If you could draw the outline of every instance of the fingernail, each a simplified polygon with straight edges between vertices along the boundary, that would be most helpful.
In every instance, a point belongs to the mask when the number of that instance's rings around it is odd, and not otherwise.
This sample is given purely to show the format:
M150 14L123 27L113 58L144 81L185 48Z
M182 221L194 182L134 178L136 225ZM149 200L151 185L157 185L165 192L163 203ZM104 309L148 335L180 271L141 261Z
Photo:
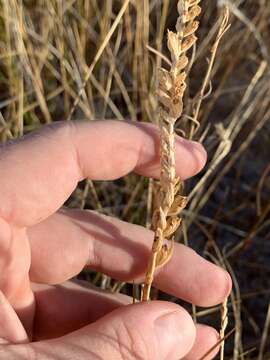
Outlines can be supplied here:
M165 360L170 359L178 359L188 353L192 347L195 340L195 328L191 320L181 311L173 311L163 315L156 320L154 324L155 334L157 338L157 342L159 347L160 358Z

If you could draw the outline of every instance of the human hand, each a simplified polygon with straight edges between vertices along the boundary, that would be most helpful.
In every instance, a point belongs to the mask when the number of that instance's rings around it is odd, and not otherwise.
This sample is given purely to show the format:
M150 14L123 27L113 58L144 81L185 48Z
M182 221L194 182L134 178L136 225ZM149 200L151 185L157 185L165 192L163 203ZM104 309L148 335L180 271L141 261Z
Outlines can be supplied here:
M39 131L16 142L2 147L0 154L1 175L0 180L0 255L0 287L1 291L0 310L0 335L1 339L0 358L17 359L155 359L159 360L197 359L219 339L214 329L203 326L195 326L187 312L176 304L156 301L126 306L131 301L127 296L102 293L94 289L88 289L66 281L76 275L86 266L123 281L142 280L145 272L153 237L152 231L89 211L60 209L81 179L88 178L95 180L112 180L123 176L132 171L145 176L158 177L159 173L158 149L159 145L158 129L151 125L110 121L94 122L60 123L45 127ZM231 290L231 280L226 272L197 255L194 251L176 243L174 254L170 262L156 274L155 287L199 306L212 306L222 302ZM205 164L206 154L200 145L178 138L176 142L177 171L180 178L184 179L197 173Z

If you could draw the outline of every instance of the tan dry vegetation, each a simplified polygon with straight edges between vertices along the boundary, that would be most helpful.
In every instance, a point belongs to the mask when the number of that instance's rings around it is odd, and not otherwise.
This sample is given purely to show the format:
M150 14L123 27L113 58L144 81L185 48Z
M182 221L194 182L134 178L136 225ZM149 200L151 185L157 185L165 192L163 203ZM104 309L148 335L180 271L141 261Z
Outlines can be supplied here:
M148 301L150 297L150 293L155 271L157 267L163 266L169 261L173 251L174 235L181 223L180 213L186 206L187 202L185 197L179 194L181 187L181 181L176 174L175 147L175 124L177 120L181 118L184 106L183 99L186 88L187 68L189 64L189 59L186 53L196 44L197 38L195 34L199 26L199 22L195 19L201 14L200 0L191 1L179 0L176 5L177 5L178 16L176 24L176 32L168 31L167 38L167 46L170 53L171 64L169 70L162 67L158 69L158 83L157 87L158 111L160 134L160 173L159 190L156 199L155 209L153 209L152 224L151 228L155 233L152 249L142 293L142 301ZM166 242L170 240L170 247Z
M187 68L188 78L182 120L176 122L176 132L203 142L208 151L209 157L207 169L196 179L186 183L184 192L188 195L189 205L183 212L182 232L177 232L176 239L192 246L206 257L227 268L233 277L234 289L228 302L229 330L235 329L227 341L225 354L227 359L253 359L266 360L270 358L269 341L270 247L269 242L270 214L270 183L269 146L270 134L269 46L270 30L269 26L270 6L269 0L218 0L203 0L202 4L203 12L196 46L191 51L191 67ZM157 122L157 73L162 64L167 67L169 55L166 49L165 32L167 28L174 30L177 16L174 1L144 0L61 0L1 0L0 5L0 84L1 88L0 109L1 142L16 138L44 124L64 119L101 119L112 118ZM93 208L135 223L149 226L157 186L152 182L131 175L119 181L95 184L89 181L82 182L68 202L69 207ZM221 6L225 3L229 6L231 27L222 40L210 75L211 83L206 82L213 47L216 41L221 19ZM99 274L84 274L101 287L130 293L130 287ZM200 321L219 326L219 308L205 310L192 307L193 316ZM157 294L163 299L165 294Z

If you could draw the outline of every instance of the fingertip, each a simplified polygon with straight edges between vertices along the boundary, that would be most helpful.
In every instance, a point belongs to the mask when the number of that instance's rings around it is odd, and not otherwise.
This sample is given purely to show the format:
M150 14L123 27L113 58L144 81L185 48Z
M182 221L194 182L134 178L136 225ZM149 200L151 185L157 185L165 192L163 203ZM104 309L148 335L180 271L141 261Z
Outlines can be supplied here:
M222 268L218 266L214 265L216 267L215 276L213 276L213 287L215 290L216 296L216 300L214 304L213 302L213 306L223 302L230 294L232 289L232 280L228 272Z
M230 294L232 286L232 281L228 272L218 266L203 258L192 249L181 244L176 244L174 253L170 261L162 268L158 270L154 283L157 287L165 292L173 295L186 301L202 307L208 307L215 306L223 302ZM182 273L186 269L188 269L184 278L177 275Z
M209 269L208 278L210 285L206 283L202 284L201 294L205 295L198 300L198 305L204 307L215 306L222 303L229 295L231 291L232 287L232 281L229 273L222 268L205 260L208 262Z
M194 141L187 140L183 138L176 136L176 167L178 176L183 180L184 180L197 174L203 169L207 161L207 153L205 149L201 143Z
M232 285L232 279L229 273L225 270L221 268L223 275L222 274L224 281L224 298L223 300L229 296L232 290L233 283Z
M197 160L198 168L198 172L202 170L206 164L207 160L207 156L208 156L205 148L201 143L194 141L191 142L193 151L195 153Z
M216 356L219 351L220 347L218 344L220 337L217 331L213 328L209 326L198 324L196 327L196 339L192 348L188 355L184 357L184 360L190 360L199 359L203 357L206 360L211 360Z

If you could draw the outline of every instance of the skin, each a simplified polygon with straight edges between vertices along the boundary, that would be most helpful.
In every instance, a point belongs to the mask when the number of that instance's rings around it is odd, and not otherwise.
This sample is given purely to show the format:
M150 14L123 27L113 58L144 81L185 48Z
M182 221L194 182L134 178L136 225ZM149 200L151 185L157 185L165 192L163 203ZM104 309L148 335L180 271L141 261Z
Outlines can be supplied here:
M132 305L129 297L119 294L115 295L101 292L88 284L68 281L86 267L97 270L122 281L143 281L154 233L144 228L89 211L63 209L63 204L82 179L103 180L117 179L133 171L144 176L159 178L159 141L158 130L154 125L111 121L92 122L59 123L44 127L37 132L0 148L0 271L0 358L29 360L40 359L79 359L154 359L161 360L198 359L219 340L215 329L201 325L195 325L187 312L176 304L158 301ZM176 244L172 260L156 274L155 287L199 306L213 306L222 302L231 291L231 280L228 273L202 258L189 248ZM178 137L176 141L176 153L177 173L181 179L187 179L200 171L206 163L206 153L201 145ZM212 359L217 351L207 358Z

